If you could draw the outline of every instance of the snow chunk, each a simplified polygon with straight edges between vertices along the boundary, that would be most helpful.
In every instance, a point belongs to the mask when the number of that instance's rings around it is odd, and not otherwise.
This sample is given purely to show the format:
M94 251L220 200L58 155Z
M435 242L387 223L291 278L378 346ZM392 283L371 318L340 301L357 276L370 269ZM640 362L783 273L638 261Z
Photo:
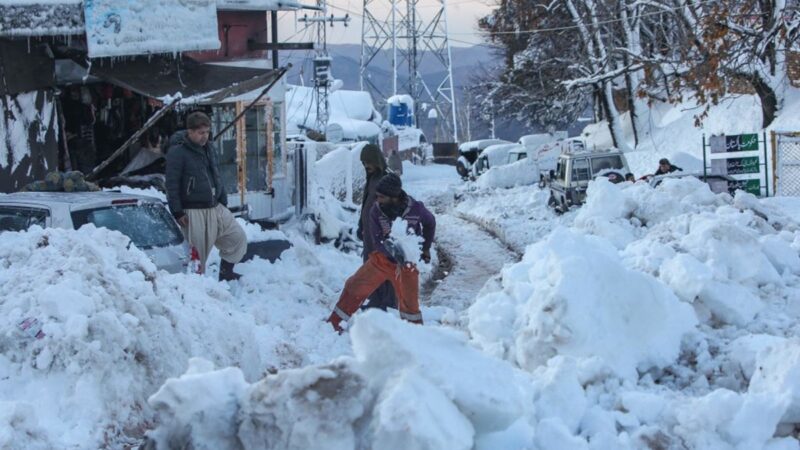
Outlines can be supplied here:
M154 440L158 448L184 448L189 441L196 450L234 448L236 438L234 426L240 399L248 386L241 371L236 368L229 368L213 371L213 363L197 358L192 358L189 362L189 367L183 376L169 379L149 400L150 405L161 414L161 419L166 425L149 434L150 438Z
M426 379L419 367L401 372L396 378L389 381L384 389L376 407L372 425L375 430L373 448L404 450L408 449L433 450L439 449L468 450L473 448L473 437L475 433L472 425L453 402L439 389Z
M241 409L238 436L245 449L296 449L319 448L322 442L328 448L358 448L355 422L365 414L372 399L369 391L365 389L366 381L352 366L352 360L342 359L327 365L285 371L267 377L250 388Z
M757 359L756 369L750 382L748 393L753 394L768 394L778 399L785 398L788 402L787 408L782 418L783 423L797 423L800 419L800 340L793 339L782 342L778 342L771 346L765 348L758 354Z
M477 186L484 188L507 188L524 185L529 185L538 181L539 177L539 170L535 162L531 159L527 158L507 165L491 166L489 170L482 174L476 181Z
M504 348L507 357L531 372L556 354L579 357L600 356L620 378L636 379L636 370L667 365L677 358L682 336L694 328L698 321L691 307L679 301L672 292L652 277L623 267L615 250L602 241L559 228L546 239L528 248L522 262L505 268L502 274L503 291L481 296L468 311L469 328L477 344L484 348ZM487 304L501 305L502 317L486 318L497 310Z
M350 331L354 353L371 383L381 384L404 369L418 367L417 373L443 392L472 424L476 432L482 433L502 430L510 426L522 413L524 406L518 387L508 381L516 378L513 369L507 364L493 360L467 345L462 336L446 331L404 322L386 313L372 310L355 316L355 321Z

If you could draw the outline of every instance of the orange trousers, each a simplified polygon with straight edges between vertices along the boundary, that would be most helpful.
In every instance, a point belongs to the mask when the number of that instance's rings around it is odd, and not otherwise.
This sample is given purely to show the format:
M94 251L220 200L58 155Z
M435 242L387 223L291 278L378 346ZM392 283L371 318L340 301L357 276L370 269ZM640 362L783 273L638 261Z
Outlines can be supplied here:
M340 324L342 320L347 321L359 308L370 294L384 282L389 281L393 286L398 298L398 306L401 318L414 323L423 324L422 317L419 307L419 273L415 267L398 269L398 265L390 261L386 255L377 251L371 253L366 261L357 272L348 279L333 312L328 320L337 331L342 331Z

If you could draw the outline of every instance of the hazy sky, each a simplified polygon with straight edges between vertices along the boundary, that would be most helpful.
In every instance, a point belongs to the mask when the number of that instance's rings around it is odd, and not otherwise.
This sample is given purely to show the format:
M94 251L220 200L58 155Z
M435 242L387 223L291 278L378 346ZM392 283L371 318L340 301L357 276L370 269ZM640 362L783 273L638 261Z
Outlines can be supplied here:
M477 33L477 20L489 13L495 0L448 0L447 7L449 34L452 46L467 46L485 42ZM328 26L328 44L359 44L361 40L363 5L363 0L335 0L328 3L328 17L332 13L336 16L342 16L350 11L351 22L347 28L340 23L336 23L333 27ZM284 13L279 28L283 39L290 38L289 41L314 41L315 33L314 29L304 30L302 24L296 23L295 18L299 18L306 14L312 17L312 10L298 13ZM419 14L423 16L423 20L430 20L440 2L433 0L420 0L418 4ZM373 2L371 8L383 5L388 5L372 13L379 17L386 17L390 2L386 0L378 0ZM314 4L313 0L300 0L305 4Z

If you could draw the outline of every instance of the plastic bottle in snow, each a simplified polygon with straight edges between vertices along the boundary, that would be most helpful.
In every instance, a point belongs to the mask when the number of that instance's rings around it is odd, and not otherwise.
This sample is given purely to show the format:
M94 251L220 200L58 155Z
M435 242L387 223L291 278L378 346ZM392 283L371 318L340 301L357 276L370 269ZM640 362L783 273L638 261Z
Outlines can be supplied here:
M42 324L35 318L30 317L21 321L18 325L19 329L32 338L41 339L46 336L42 330Z
M192 245L190 253L190 260L187 269L187 273L192 274L202 274L202 268L199 253L196 248Z

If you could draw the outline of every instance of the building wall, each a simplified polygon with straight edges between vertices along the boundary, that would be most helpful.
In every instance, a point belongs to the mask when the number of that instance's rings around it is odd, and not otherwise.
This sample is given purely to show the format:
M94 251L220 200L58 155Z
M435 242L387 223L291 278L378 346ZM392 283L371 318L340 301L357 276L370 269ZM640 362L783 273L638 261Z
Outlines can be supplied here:
M43 180L47 172L58 169L58 149L57 136L60 128L54 94L49 90L39 90L11 95L0 95L0 192L8 193L17 191L32 181Z
M221 46L219 51L187 52L186 55L198 61L205 62L222 61L236 59L263 58L266 56L266 51L249 51L247 45L249 39L258 42L266 42L268 38L267 23L267 13L263 11L218 11L218 30Z

